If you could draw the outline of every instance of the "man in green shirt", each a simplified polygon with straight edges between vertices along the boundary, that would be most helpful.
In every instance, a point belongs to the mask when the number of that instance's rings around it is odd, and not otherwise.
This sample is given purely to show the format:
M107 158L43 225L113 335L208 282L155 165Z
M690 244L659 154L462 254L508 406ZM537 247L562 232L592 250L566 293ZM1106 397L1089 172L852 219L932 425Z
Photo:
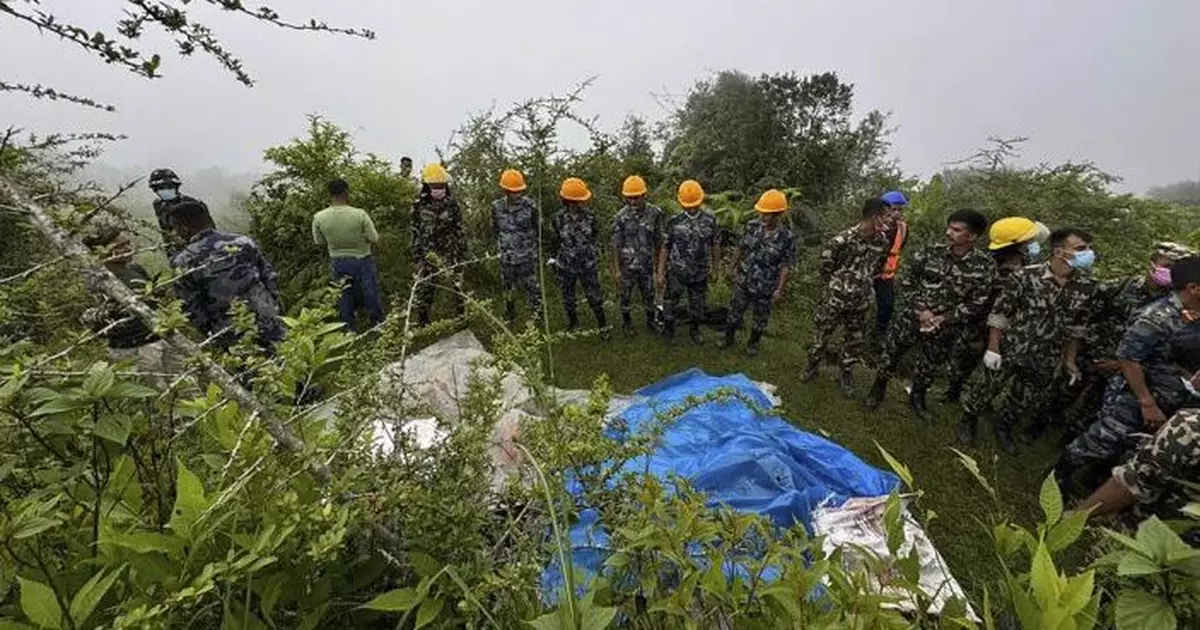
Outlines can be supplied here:
M372 245L378 244L378 235L370 217L364 210L349 205L349 184L341 178L330 181L328 186L331 202L330 206L318 212L313 218L312 227L313 238L316 244L326 247L330 257L333 282L346 281L339 305L340 317L350 330L354 329L356 303L360 304L367 310L373 325L382 323L384 315L379 293L376 267L372 254Z

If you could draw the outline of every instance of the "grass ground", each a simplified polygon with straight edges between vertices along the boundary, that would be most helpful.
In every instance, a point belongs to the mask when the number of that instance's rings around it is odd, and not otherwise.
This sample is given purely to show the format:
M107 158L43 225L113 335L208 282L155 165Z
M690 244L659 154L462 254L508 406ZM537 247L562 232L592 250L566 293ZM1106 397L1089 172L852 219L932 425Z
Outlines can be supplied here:
M938 418L933 425L918 422L909 414L901 378L893 381L883 407L869 412L861 404L872 375L865 367L857 370L858 397L847 400L836 384L836 369L827 365L815 382L804 384L799 381L810 339L812 308L801 295L791 295L785 305L774 314L759 357L750 359L744 353L745 335L740 335L738 348L723 351L716 348L717 332L707 328L705 345L696 347L682 334L673 347L641 328L640 306L635 304L635 321L640 326L637 336L629 339L617 331L610 342L591 337L558 344L554 349L555 380L560 387L587 387L599 374L607 374L617 392L628 392L694 366L716 375L739 373L775 384L783 401L785 417L804 430L820 433L848 448L873 465L887 470L887 465L875 446L876 442L911 468L917 483L926 493L921 505L937 514L928 531L963 586L976 593L997 571L988 528L981 525L997 509L949 448L956 445L953 428L959 413L958 407L933 404L941 391L931 392L931 404ZM977 460L999 491L1002 512L1017 523L1031 525L1039 514L1037 499L1039 487L1055 455L1053 444L1043 443L1014 457L999 455L983 426L978 448L962 449ZM561 329L561 304L556 291L547 290L553 329ZM590 311L580 308L583 326L591 326ZM721 304L725 292L718 288L712 298ZM617 309L609 303L609 316L613 318Z

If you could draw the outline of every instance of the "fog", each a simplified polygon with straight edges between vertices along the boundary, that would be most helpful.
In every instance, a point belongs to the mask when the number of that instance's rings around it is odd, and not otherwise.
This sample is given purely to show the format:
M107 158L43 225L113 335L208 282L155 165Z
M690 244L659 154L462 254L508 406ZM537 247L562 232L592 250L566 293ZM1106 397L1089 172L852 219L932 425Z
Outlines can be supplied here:
M586 3L572 0L415 2L386 0L294 1L269 3L287 17L375 29L377 41L287 31L204 7L193 8L243 61L258 83L246 89L208 57L177 58L162 35L147 36L146 44L164 52L163 79L150 81L105 64L69 44L0 16L0 80L49 85L118 105L116 114L0 93L0 123L38 131L105 131L129 136L103 158L111 168L136 171L167 165L188 173L215 167L234 174L260 171L262 149L303 133L306 113L321 113L355 134L359 147L395 160L404 153L428 161L468 113L567 89L590 77L597 77L582 109L613 129L631 112L656 120L668 114L662 103L685 92L694 81L722 68L759 72L835 70L855 85L858 110L874 108L892 112L894 154L908 174L929 175L948 161L967 156L990 135L1029 135L1025 161L1089 159L1126 179L1121 188L1140 192L1156 184L1200 176L1200 126L1195 122L1200 78L1191 65L1200 60L1200 1L1158 0L1152 3L1112 0L896 1L682 1ZM121 2L45 0L41 4L92 27L111 27L121 12Z

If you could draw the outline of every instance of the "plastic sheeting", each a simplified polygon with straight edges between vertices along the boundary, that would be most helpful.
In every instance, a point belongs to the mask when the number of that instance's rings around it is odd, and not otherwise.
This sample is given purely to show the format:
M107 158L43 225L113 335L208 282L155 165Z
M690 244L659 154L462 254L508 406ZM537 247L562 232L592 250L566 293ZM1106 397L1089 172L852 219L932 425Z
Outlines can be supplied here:
M707 493L709 506L725 505L737 510L762 514L784 529L802 523L812 531L811 515L819 506L839 506L850 498L886 495L900 482L893 474L870 467L846 449L824 438L799 430L781 418L763 413L775 405L759 385L742 375L715 377L695 369L675 375L635 393L645 399L632 405L621 414L632 434L644 430L657 414L685 404L690 397L704 397L721 390L736 393L737 397L724 396L689 409L665 430L658 447L648 455L626 463L624 471L645 472L665 480L672 474L688 479L696 489ZM606 560L608 537L593 510L584 509L570 531L574 566L586 575L594 575ZM551 598L562 582L559 567L551 566L543 576L543 592Z

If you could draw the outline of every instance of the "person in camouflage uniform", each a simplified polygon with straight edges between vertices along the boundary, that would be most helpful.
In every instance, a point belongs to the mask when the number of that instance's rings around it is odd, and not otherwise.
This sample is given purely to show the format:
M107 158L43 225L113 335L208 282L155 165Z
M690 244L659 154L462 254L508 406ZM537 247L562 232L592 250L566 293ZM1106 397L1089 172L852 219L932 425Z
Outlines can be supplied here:
M429 325L436 290L439 285L455 287L450 292L456 317L464 313L464 302L461 294L462 270L458 267L467 260L468 252L462 210L450 186L448 173L440 164L430 164L423 169L419 195L413 206L410 224L411 250L413 258L414 285L417 285L414 306L420 326Z
M887 204L879 198L871 198L865 202L859 223L834 236L822 251L818 274L826 284L814 316L814 331L802 380L807 383L816 378L822 359L831 338L839 326L845 329L843 346L841 351L839 384L846 396L853 395L852 365L860 360L873 296L873 281L886 254L888 243L883 230Z
M946 362L955 340L962 336L961 327L970 325L986 313L996 273L994 260L975 246L978 239L987 229L987 219L975 210L958 210L947 219L946 242L930 245L917 252L901 276L901 298L905 308L897 313L889 328L876 376L866 403L869 409L877 408L903 356L915 346L920 351L912 376L909 406L918 418L927 421L931 420L926 401L926 393L940 365Z
M587 204L593 195L583 181L577 178L569 178L563 182L560 188L560 196L563 206L554 217L552 223L552 233L555 255L548 263L556 270L567 319L567 331L575 331L578 326L576 303L576 285L582 285L585 297L594 314L602 339L608 339L609 335L598 274L599 254L598 240L601 233L596 214Z
M1146 428L1153 432L1173 413L1194 402L1189 387L1190 381L1200 370L1200 258L1188 257L1175 263L1171 270L1173 293L1140 311L1130 323L1117 352L1122 374L1111 379L1105 392L1103 405L1096 419L1085 432L1070 443L1055 466L1056 475L1064 486L1069 486L1076 473L1095 465L1104 466L1116 460L1132 446L1132 435Z
M704 343L700 328L704 317L708 283L715 277L720 265L720 231L714 213L702 208L704 193L699 183L693 180L682 182L678 192L678 199L684 210L670 218L666 225L666 233L659 264L658 284L665 287L664 310L664 334L670 342L674 339L676 326L676 310L684 293L688 295L690 327L690 337L695 344Z
M1048 239L1050 232L1046 225L1021 217L1005 217L994 222L989 230L989 249L996 263L997 279L993 285L987 311L984 316L960 327L960 335L954 342L950 357L947 389L940 401L944 404L960 403L963 391L987 349L988 329L986 318L999 295L1005 278L1017 270L1029 264L1040 255L1043 242ZM987 387L986 391L998 391L1003 388L993 382Z
M219 348L227 348L236 341L236 333L232 329L231 310L235 302L243 302L255 316L257 327L256 342L268 350L284 338L276 271L265 258L256 242L243 235L215 230L205 207L195 203L182 203L172 209L172 218L177 234L186 245L172 260L172 265L179 276L175 286L185 312L193 325Z
M165 253L169 259L181 250L185 244L178 239L173 222L171 209L183 203L193 203L198 204L208 212L207 207L203 202L180 192L182 182L175 172L170 169L156 169L149 175L149 187L154 193L156 197L153 203L153 208L162 237Z
M735 273L732 296L725 331L719 347L728 348L734 344L736 332L741 328L745 311L749 308L754 315L746 353L753 358L759 354L759 344L767 326L772 307L783 300L787 283L797 259L796 239L791 230L782 225L781 219L789 205L783 193L777 190L769 190L761 196L755 207L760 216L747 224L739 245L738 253L734 265Z
M985 369L999 374L986 377L969 388L963 400L964 413L957 428L958 439L965 444L974 443L978 417L987 401L1004 392L1003 406L996 420L995 435L999 448L1012 455L1018 451L1011 437L1013 429L1023 419L1043 423L1049 383L1059 369L1078 374L1077 359L1079 344L1085 334L1096 283L1089 270L1094 261L1090 234L1073 228L1064 228L1051 233L1052 256L1046 263L1027 266L1009 275L1002 284L1001 292L988 317L989 333L988 349L984 357ZM987 390L995 386L999 391Z
M1191 503L1200 502L1200 490L1181 482L1200 479L1200 408L1186 408L1175 413L1151 439L1138 446L1129 461L1113 469L1111 478L1075 509L1091 511L1092 516L1113 514L1134 506L1139 517L1158 516L1164 519L1178 519L1181 509Z
M540 241L539 237L540 213L533 200L523 194L526 189L523 174L514 170L507 170L501 176L502 197L492 204L492 227L498 239L501 277L501 287L505 294L505 316L510 323L516 320L516 308L513 294L518 290L523 290L532 317L539 317L542 312L541 291L539 276Z
M663 242L665 215L661 209L647 204L645 200L647 188L643 178L630 175L623 184L622 191L626 204L617 214L614 220L612 236L613 262L613 276L618 287L623 329L626 335L634 335L634 330L631 315L631 299L635 286L640 294L646 317L646 328L653 332L655 328L654 260Z
M1157 244L1146 273L1099 282L1093 313L1081 351L1080 365L1082 374L1073 384L1065 377L1058 378L1054 387L1056 397L1050 412L1061 422L1069 411L1075 410L1076 422L1071 423L1067 436L1072 439L1085 429L1102 406L1104 390L1108 379L1121 372L1117 354L1118 346L1125 334L1127 325L1138 311L1170 293L1170 270L1175 262L1197 254L1191 248L1177 243L1163 242ZM1085 420L1081 427L1078 420Z

